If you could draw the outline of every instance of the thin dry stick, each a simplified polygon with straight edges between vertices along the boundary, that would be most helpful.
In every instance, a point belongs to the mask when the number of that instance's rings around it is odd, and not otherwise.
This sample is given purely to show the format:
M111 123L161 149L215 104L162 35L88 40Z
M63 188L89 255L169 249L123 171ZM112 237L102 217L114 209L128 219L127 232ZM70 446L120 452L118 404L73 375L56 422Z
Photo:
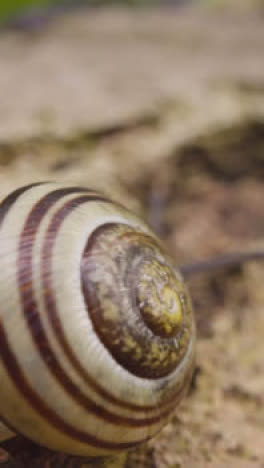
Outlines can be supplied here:
M238 266L246 262L264 260L264 251L252 251L250 252L244 252L230 253L224 254L205 260L197 261L181 265L179 268L184 277L187 278L195 274L209 273L215 271Z

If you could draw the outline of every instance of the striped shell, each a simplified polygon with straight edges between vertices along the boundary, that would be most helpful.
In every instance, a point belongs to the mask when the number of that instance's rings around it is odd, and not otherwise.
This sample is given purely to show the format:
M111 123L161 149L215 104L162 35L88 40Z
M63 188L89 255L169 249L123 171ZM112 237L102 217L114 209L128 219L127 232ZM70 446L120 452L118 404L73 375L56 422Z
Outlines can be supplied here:
M195 329L189 296L181 277L173 268L161 245L146 225L129 211L99 193L84 188L66 187L51 183L40 183L20 188L9 195L0 203L0 253L1 265L0 288L0 407L1 431L6 426L49 448L77 455L99 456L128 449L150 438L160 430L185 392L192 372Z

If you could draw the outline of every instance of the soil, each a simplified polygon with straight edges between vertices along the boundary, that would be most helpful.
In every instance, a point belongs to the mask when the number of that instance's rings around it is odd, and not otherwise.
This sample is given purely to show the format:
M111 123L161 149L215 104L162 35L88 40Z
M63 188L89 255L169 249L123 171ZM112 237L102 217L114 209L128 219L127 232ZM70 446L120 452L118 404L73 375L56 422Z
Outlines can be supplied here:
M32 31L3 31L0 36L0 189L3 194L12 188L31 181L51 179L99 188L143 216L160 236L177 265L223 253L260 248L264 246L264 63L263 59L264 17L258 6L243 10L230 6L216 10L199 7L131 10L117 9L85 10L63 16L41 29ZM131 457L129 466L182 468L264 467L264 343L264 319L263 264L252 262L213 273L198 275L188 280L197 319L198 334L195 371L189 394L174 414L170 423L149 446ZM10 467L86 467L86 462L45 451L22 439L18 438L5 444L0 451L0 465Z

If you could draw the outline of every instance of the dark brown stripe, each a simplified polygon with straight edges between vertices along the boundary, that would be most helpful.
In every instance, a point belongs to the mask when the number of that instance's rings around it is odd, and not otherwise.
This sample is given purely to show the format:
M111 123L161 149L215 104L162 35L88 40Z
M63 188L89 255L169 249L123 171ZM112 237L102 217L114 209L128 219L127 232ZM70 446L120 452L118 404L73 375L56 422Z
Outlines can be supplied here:
M52 182L42 181L44 182L39 182L26 185L19 188L10 193L10 194L1 201L0 206L0 227L5 217L10 209L21 195L32 188L42 185L49 184ZM70 187L71 194L73 192L71 191L80 192L91 192L95 194L99 193L98 192L92 189L85 188L79 187Z
M37 183L34 183L23 186L15 190L5 197L0 204L0 228L6 216L19 197L24 193L30 189L37 186L42 185L49 182L41 182ZM14 431L14 429L5 419L1 414L1 420L10 430ZM0 323L1 325L1 320ZM1 341L0 344L1 346ZM0 356L1 358L1 353Z
M38 183L34 183L21 187L10 193L7 197L3 199L0 205L0 226L1 226L3 222L5 217L10 209L21 195L28 190L34 187L47 183L48 182L40 182Z
M6 428L12 432L14 432L16 435L16 430L7 422L5 418L1 415L0 419L0 423L2 423L5 427L6 425Z
M27 380L18 364L16 358L9 345L7 337L4 328L0 322L0 355L6 371L16 387L29 403L49 424L53 425L56 429L70 437L80 442L88 444L95 447L112 451L117 450L125 450L135 446L135 442L121 443L113 443L99 439L85 432L77 430L77 429L67 423L54 412L50 408L37 394L32 388L30 384ZM137 440L136 444L142 442ZM151 437L149 437L143 440L147 440Z

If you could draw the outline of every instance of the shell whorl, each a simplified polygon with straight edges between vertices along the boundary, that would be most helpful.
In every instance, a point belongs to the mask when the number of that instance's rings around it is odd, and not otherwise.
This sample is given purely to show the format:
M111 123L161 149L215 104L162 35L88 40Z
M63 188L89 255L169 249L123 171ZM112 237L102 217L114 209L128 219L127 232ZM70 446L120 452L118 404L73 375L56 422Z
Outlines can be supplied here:
M195 329L189 296L181 277L174 270L160 243L145 224L129 211L100 194L87 189L44 183L24 187L10 194L0 204L0 253L1 265L0 288L1 305L0 316L0 381L0 418L13 428L42 445L74 454L99 455L127 449L150 438L161 429L171 412L184 393L192 372Z

